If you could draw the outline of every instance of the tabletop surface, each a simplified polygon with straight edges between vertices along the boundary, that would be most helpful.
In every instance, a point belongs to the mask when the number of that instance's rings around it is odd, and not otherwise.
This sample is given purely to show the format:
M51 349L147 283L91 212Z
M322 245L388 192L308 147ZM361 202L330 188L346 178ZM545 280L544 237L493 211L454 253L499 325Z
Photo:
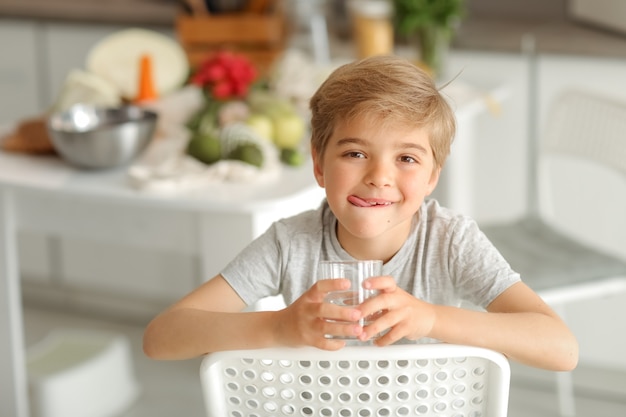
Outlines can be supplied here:
M198 210L226 208L245 211L279 203L284 199L298 198L300 194L307 193L318 188L313 175L312 164L309 162L298 168L284 167L278 178L261 182L249 183L226 182L212 184L202 188L172 194L143 192L132 188L128 183L126 167L97 171L87 171L72 167L56 156L36 156L4 152L0 151L0 186L22 191L32 190L66 195L117 200L121 203L158 205Z
M296 168L283 166L280 174L277 178L249 183L225 182L211 184L201 188L171 194L143 192L130 186L128 178L127 167L96 171L83 170L70 166L56 155L40 156L0 151L0 186L16 190L32 190L67 195L120 201L120 203L158 205L192 210L227 209L249 211L277 204L286 199L296 199L308 193L321 191L314 179L311 158L302 166ZM489 104L485 97L502 95L503 86L492 87L478 84L471 84L458 80L448 86L444 89L458 118L470 116L487 108ZM0 126L0 136L12 128L8 126Z

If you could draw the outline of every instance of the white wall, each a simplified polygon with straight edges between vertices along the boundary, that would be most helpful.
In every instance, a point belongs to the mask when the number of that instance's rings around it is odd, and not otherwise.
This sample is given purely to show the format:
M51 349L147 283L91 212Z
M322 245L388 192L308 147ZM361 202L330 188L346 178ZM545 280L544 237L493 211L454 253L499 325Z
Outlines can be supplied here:
M473 182L475 186L474 207L471 215L479 222L490 222L511 220L523 215L526 208L526 142L528 134L527 124L528 76L526 59L518 53L500 53L456 51L451 54L447 71L450 77L459 74L463 79L476 80L478 89L504 85L507 91L505 99L496 101L496 107L482 113L477 117L474 155L476 159L474 165ZM489 101L493 99L486 95L484 100Z
M38 76L41 65L41 60L37 49L39 33L37 25L32 22L6 20L0 18L0 68L0 124L15 120L17 118L37 114L41 106L41 96L42 87Z

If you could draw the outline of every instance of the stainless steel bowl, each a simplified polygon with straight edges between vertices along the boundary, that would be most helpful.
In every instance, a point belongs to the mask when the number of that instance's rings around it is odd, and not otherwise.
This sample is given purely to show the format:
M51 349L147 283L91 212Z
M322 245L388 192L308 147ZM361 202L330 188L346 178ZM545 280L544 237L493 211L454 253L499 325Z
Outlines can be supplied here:
M47 123L48 131L55 149L64 159L77 167L94 169L111 168L127 164L139 155L147 146L153 137L158 116L155 112L136 106L128 106L116 108L101 108L85 105L76 105L65 111L49 116Z

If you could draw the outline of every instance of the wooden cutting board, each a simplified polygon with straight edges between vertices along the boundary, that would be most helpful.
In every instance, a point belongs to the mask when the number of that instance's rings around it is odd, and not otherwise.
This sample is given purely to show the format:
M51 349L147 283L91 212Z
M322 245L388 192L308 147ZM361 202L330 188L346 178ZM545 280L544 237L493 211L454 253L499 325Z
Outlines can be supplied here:
M46 122L46 117L36 117L23 120L17 126L14 131L0 138L0 148L5 151L41 154L56 153L47 131Z

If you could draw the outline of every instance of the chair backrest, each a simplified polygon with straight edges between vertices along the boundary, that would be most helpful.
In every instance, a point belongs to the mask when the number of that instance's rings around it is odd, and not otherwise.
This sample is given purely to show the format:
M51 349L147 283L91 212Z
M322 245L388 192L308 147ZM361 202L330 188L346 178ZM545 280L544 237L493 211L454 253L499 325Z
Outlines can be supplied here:
M546 117L545 127L538 146L538 160L536 177L538 208L543 218L568 235L618 255L626 256L624 234L616 232L626 230L626 219L623 215L626 210L626 100L621 101L601 94L570 89L562 91L552 103Z
M503 417L507 416L510 379L510 368L507 359L502 355L493 351L474 347L444 344L412 344L383 347L365 346L349 346L337 351L327 351L311 348L281 348L219 352L208 355L203 359L200 372L204 398L208 417L320 416L355 417L377 417L414 416Z
M613 168L626 175L626 101L621 101L594 93L577 90L565 90L556 99L551 108L540 148L541 153L556 153L565 154L591 160L601 165Z

